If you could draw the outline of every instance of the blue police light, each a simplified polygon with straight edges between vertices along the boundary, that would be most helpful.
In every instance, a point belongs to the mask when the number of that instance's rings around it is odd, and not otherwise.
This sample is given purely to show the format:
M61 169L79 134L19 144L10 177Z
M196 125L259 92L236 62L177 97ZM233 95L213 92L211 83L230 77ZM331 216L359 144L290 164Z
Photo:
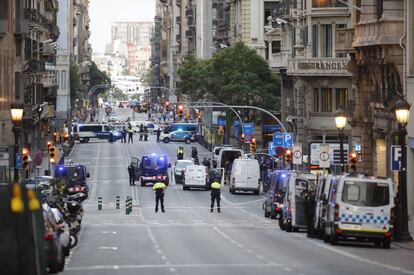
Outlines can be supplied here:
M59 166L61 167L57 168L61 171L64 170L64 167Z
M152 152L151 156L155 156L157 154L153 153Z
M281 177L285 178L286 176L286 174L282 174Z
M182 130L184 129L180 128L176 131L184 131Z
M164 160L164 157L160 157L160 160Z

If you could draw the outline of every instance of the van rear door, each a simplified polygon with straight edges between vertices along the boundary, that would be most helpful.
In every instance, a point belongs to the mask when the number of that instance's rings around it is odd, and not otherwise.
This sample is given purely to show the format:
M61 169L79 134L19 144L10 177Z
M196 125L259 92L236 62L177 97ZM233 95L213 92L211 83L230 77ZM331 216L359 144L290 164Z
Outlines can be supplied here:
M348 178L346 178L343 183L342 188L342 194L338 194L341 202L339 214L340 228L368 232L386 232L389 230L390 226L392 199L392 186L391 182Z

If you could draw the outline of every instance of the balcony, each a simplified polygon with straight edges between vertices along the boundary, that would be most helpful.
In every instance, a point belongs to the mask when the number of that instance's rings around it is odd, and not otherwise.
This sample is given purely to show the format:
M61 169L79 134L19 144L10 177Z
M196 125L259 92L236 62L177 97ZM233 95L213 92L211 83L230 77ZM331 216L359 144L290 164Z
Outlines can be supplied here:
M364 23L357 24L355 27L355 39L352 45L354 47L361 47L381 45L398 45L403 34L404 28L404 20L399 18L397 19L382 19L379 21Z
M176 6L181 7L181 0L176 0Z
M25 71L33 73L37 73L44 72L45 70L45 62L40 60L34 59L28 59L30 60L26 60L25 65Z
M273 54L272 54L268 62L269 62L269 66L272 68L286 68L288 64L288 56L290 56L286 53L275 53Z
M352 52L354 51L354 47L353 49L352 44L354 37L354 29L337 29L336 32L336 51L339 52L347 53Z
M316 58L302 59L288 58L287 75L310 76L325 76L329 74L331 76L351 76L351 73L347 69L348 58Z
M186 9L185 14L186 17L189 18L193 18L193 11L190 7L189 9Z
M190 39L193 38L193 31L191 30L186 30L185 34L186 38Z
M0 19L0 38L7 33L7 22L9 22L5 19Z
M56 74L54 73L44 73L39 77L39 81L42 85L43 83L43 87L48 88L54 87L57 86Z

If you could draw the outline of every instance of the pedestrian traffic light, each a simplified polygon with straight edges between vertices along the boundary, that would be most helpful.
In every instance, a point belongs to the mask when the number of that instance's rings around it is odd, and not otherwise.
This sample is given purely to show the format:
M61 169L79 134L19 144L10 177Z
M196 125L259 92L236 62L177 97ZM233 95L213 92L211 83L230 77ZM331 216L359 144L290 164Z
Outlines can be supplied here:
M224 126L219 126L218 131L217 129L217 133L219 136L223 136L224 134L224 130L225 132Z
M285 161L289 164L291 163L292 159L292 151L291 149L287 149L285 152Z
M50 146L49 151L49 162L52 164L57 164L59 155L58 148L57 150L56 146Z
M27 171L29 170L31 160L30 157L30 152L28 148L23 148L22 151L22 157L23 165L22 165L24 170Z
M251 139L251 142L249 146L250 148L250 153L254 153L256 150L256 140L253 136Z
M359 157L357 152L351 152L350 155L350 161L349 168L349 172L352 174L356 173L357 169L357 165L358 159Z

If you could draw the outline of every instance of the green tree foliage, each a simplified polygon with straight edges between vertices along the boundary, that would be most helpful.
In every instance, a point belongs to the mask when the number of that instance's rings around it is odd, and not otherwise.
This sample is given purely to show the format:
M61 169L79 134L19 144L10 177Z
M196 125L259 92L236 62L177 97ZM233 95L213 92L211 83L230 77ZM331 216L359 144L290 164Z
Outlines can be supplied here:
M219 51L214 56L211 60L198 60L193 57L187 57L178 73L181 79L180 86L182 93L188 96L191 101L206 98L232 105L251 105L260 107L277 112L280 108L280 78L271 71L266 61L253 50L249 48L242 43L238 43L233 46Z
M95 86L101 84L111 84L111 81L109 77L106 72L99 70L95 62L91 62L91 64L89 67L89 75L90 79L89 84L89 89L90 89ZM102 88L101 90L97 90L97 92L102 92L103 90Z

